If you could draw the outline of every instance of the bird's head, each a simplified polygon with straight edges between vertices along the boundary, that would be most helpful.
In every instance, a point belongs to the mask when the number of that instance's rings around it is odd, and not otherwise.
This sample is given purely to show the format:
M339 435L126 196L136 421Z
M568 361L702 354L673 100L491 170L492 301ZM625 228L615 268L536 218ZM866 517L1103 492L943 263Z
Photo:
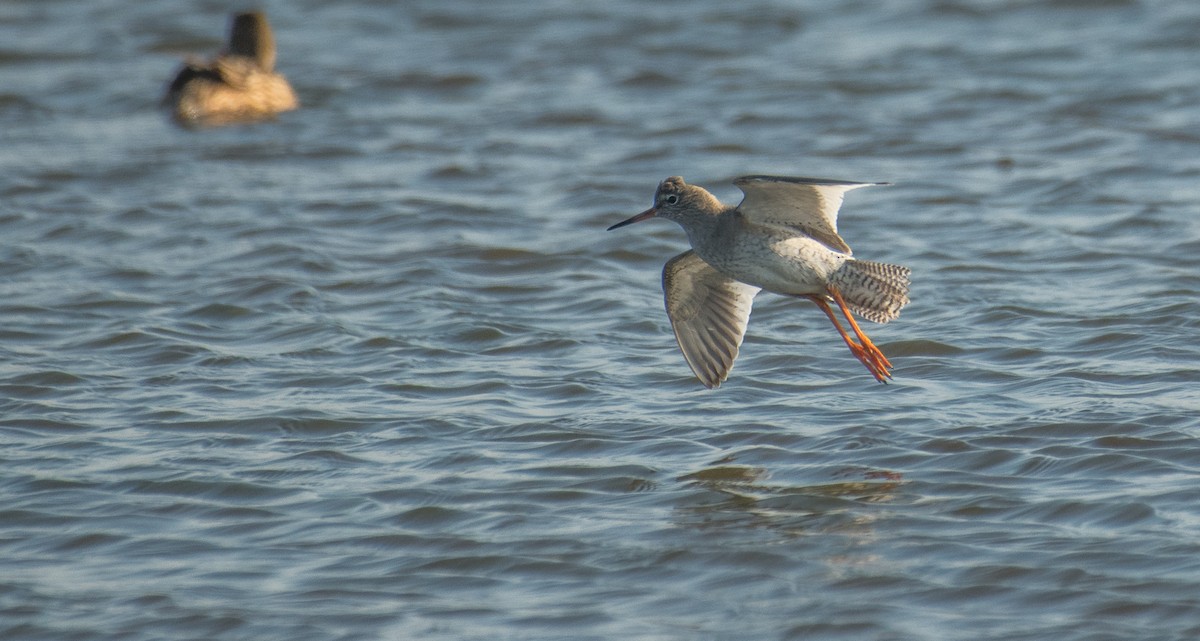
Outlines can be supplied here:
M710 217L719 213L722 209L720 202L711 194L700 187L686 184L681 177L674 176L661 181L656 190L653 207L608 228L608 231L655 217L659 217L677 222L687 228L692 220Z

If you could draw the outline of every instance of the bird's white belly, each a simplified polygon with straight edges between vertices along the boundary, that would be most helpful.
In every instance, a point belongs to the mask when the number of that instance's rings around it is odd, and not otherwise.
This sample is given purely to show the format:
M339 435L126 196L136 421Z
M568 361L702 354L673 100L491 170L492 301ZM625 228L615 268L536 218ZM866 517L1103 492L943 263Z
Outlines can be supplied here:
M737 242L725 244L720 251L708 252L697 251L700 257L722 273L739 281L776 293L790 295L825 294L829 276L849 258L806 236L785 237L747 234L739 238Z

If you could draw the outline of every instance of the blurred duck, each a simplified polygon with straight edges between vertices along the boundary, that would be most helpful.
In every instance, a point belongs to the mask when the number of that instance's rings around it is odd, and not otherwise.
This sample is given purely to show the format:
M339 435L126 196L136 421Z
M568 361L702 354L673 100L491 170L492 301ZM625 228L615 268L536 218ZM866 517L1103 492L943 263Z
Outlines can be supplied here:
M270 117L280 112L296 109L299 105L294 91L283 76L273 71L276 56L274 39L265 15L259 12L236 14L233 18L228 49L209 62L189 59L169 86L163 102L171 108L173 117L183 124L221 124L253 121Z

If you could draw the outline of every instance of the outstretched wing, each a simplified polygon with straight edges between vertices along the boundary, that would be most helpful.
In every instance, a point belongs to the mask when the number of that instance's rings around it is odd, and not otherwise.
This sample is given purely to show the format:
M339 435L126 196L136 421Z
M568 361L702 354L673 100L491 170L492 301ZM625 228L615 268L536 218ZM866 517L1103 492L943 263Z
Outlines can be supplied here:
M766 176L745 176L732 181L744 192L744 198L737 210L752 223L768 225L779 225L795 228L834 250L847 254L852 252L837 231L837 215L846 191L866 186L884 185L888 183L866 183L810 178Z
M753 299L761 289L726 277L689 250L667 261L663 271L663 285L667 312L679 346L687 362L700 381L709 389L717 387L727 378L739 351L749 318Z

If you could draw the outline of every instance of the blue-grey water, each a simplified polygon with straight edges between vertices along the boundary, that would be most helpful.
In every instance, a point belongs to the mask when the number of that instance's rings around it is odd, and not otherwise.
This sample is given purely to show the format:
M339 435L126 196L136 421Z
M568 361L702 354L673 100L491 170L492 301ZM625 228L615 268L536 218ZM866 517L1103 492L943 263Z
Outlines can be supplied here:
M692 640L696 639L997 640L1195 640L1200 633L1200 4L1189 0L1057 0L538 2L266 0L284 72L304 107L259 125L189 130L172 125L156 102L184 56L218 51L226 34L228 3L119 0L26 0L0 3L0 638L7 640ZM731 178L753 172L895 183L849 194L839 226L859 257L910 266L913 302L893 324L863 326L896 365L893 384L875 384L811 303L761 295L733 377L716 392L701 388L677 351L661 301L660 267L687 244L676 225L653 221L607 234L605 227L647 207L659 179L678 174L735 202Z

